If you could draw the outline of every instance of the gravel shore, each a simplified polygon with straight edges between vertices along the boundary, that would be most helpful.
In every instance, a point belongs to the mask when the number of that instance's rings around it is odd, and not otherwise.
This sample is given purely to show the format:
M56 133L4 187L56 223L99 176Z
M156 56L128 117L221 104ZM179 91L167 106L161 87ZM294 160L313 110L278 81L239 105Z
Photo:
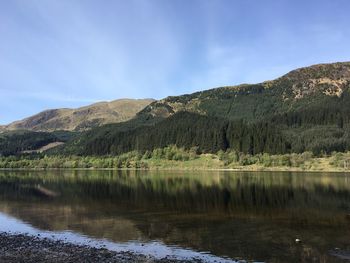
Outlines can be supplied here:
M108 263L119 262L124 263L134 262L161 263L168 262L173 263L202 262L196 259L189 261L178 260L163 258L165 259L156 259L152 257L144 255L140 255L127 252L116 252L101 248L94 248L86 246L67 243L60 241L56 241L45 238L36 237L19 234L15 235L4 233L0 233L0 262L5 263L11 262L22 263L37 263L46 262L61 263L94 262Z

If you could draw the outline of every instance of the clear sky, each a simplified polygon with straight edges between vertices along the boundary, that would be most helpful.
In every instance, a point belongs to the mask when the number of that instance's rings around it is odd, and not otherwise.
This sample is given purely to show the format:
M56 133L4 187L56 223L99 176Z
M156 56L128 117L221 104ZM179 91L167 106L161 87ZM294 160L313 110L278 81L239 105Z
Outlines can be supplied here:
M258 82L275 78L294 68L318 63L350 60L350 0L120 0L0 0L0 123L4 124L49 108L82 106L96 101L123 98L161 98L171 95L178 95L219 86Z

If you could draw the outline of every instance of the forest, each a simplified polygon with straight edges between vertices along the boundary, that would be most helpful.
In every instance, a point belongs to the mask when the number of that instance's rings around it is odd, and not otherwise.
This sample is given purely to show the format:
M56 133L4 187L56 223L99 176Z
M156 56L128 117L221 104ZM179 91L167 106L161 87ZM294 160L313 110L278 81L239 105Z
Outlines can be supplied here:
M343 152L350 149L349 125L348 114L344 112L340 112L336 109L325 111L318 111L308 110L276 116L272 119L253 123L242 120L233 121L221 118L207 116L186 112L180 112L152 126L142 126L135 129L122 131L110 129L105 130L101 129L91 131L92 136L82 135L87 139L75 145L68 143L66 147L73 153L80 155L116 155L135 150L142 152L148 151L158 148L163 148L169 145L174 145L188 149L197 146L200 153L215 153L221 150L233 149L239 152L254 155L260 153L278 154L312 152L316 155L334 152L332 151Z
M65 142L74 138L78 133L69 132L65 131L45 132L37 132L31 131L19 130L17 131L12 131L0 133L0 156L5 156L20 155L24 153L22 152L36 150L50 143L57 142Z

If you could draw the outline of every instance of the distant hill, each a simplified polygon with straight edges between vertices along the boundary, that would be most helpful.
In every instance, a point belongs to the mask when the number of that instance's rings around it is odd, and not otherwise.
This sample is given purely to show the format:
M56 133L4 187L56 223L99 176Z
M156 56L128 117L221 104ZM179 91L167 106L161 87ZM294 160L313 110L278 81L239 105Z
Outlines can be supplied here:
M81 131L109 123L116 123L126 121L132 118L141 110L155 100L149 99L121 99L108 102L101 102L87 106L75 109L67 109L67 108L47 110L19 121L16 121L6 126L0 127L0 131L5 129L8 130L17 130L46 131L64 130L69 131Z
M278 79L257 84L247 84L236 86L228 86L180 96L170 97L153 102L137 114L135 118L123 123L105 125L82 134L78 139L66 144L65 151L70 153L89 154L117 154L134 150L145 151L163 147L172 144L187 148L196 147L203 152L214 152L230 148L239 151L253 154L265 152L272 153L282 153L312 151L316 154L323 152L340 151L350 150L350 62L321 64L292 71Z

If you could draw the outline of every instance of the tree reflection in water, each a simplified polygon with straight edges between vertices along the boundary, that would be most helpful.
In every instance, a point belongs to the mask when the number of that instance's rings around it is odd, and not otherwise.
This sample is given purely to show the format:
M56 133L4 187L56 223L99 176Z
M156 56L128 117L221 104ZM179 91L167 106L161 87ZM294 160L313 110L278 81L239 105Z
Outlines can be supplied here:
M307 262L314 257L317 261L338 262L337 258L329 255L328 251L336 247L350 250L350 219L350 176L344 174L316 173L238 172L189 172L131 171L66 171L0 171L0 210L28 222L36 227L47 230L71 230L95 237L103 237L120 242L132 240L160 240L170 245L176 245L210 252L217 255L274 262ZM295 243L295 238L300 238L303 242Z

